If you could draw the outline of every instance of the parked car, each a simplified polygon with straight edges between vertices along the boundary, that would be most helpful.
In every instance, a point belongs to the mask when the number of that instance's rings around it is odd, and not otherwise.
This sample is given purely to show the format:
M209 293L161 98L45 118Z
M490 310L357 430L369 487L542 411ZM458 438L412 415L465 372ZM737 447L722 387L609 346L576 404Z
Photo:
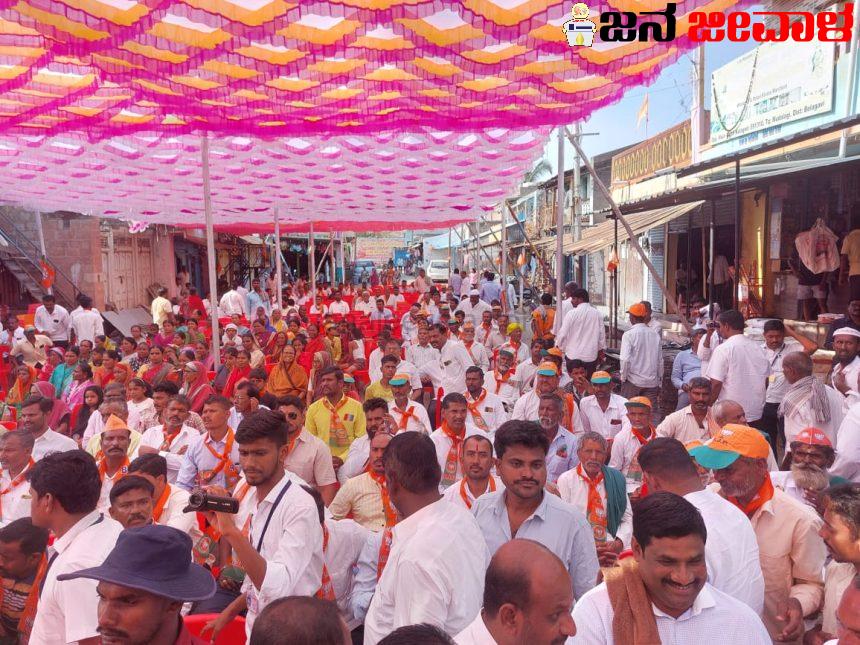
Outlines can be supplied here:
M447 282L449 274L449 263L445 260L432 260L429 264L426 271L427 277L433 282Z
M374 262L371 260L357 260L353 263L352 272L352 284L359 284L363 282L369 282L372 271L374 267Z

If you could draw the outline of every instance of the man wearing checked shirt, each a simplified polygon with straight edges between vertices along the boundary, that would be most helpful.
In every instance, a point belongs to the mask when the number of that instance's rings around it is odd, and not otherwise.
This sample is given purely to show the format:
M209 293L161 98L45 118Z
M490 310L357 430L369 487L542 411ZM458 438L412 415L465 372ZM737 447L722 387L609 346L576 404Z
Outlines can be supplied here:
M327 444L332 454L333 465L336 471L341 467L352 443L355 439L366 434L366 419L361 403L344 395L344 376L342 371L333 365L318 372L323 397L311 404L306 415L306 429Z

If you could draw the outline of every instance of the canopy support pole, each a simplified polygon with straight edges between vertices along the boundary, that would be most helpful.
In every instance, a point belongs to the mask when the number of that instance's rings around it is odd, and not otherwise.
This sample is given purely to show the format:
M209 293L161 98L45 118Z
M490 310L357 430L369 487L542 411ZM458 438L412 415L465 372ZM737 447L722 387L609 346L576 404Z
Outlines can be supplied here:
M618 327L619 292L618 271L618 267L620 266L619 249L618 219L614 218L614 242L613 251L616 261L616 265L612 272L611 278L612 280L612 292L610 296L611 310L611 314L610 318L612 343L616 346Z
M276 305L279 310L282 309L282 296L283 292L282 288L283 282L282 270L281 247L280 225L279 218L279 208L276 206L274 210L274 224L275 252L276 264L275 268L276 274L275 278L276 288Z
M212 348L215 366L220 365L220 334L218 320L218 302L215 247L214 240L214 229L211 198L209 156L209 141L208 134L204 134L201 138L201 154L203 182L205 220L207 248L207 256L209 280L209 297L211 314L212 334Z
M583 151L579 142L571 134L565 127L567 137L579 154L588 171L591 175L595 184L610 205L617 219L626 230L631 246L636 250L654 280L664 295L667 302L678 316L683 327L688 335L692 336L692 329L686 317L682 312L675 297L668 291L662 278L656 270L650 259L641 247L635 234L609 191L595 170L589 158Z
M734 260L734 277L732 281L733 295L733 309L739 309L740 262L741 208L740 181L740 159L735 159L734 204L734 223L735 227L734 236L734 251L735 255Z
M508 302L508 290L507 275L508 271L507 262L507 244L506 221L506 212L501 208L501 251L500 256L502 296L502 302L503 312L508 313L511 308L511 303Z
M331 246L331 238L326 247L318 265L315 266L315 273L317 273L321 270L324 263L329 257L330 250Z
M316 294L316 272L315 249L314 224L312 220L310 223L309 240L309 267L311 286L311 290L312 298L315 298Z
M452 247L451 249L452 241L452 227L449 227L448 234L448 278L447 282L449 285L451 281L452 269Z
M42 213L39 211L35 211L35 219L40 250L42 257L47 262L46 246L44 236L42 217ZM53 290L51 286L46 288L46 294L53 294Z
M505 203L512 217L519 227L534 256L537 260L543 272L547 282L552 283L553 279L552 274L549 267L537 250L526 231L523 224L516 215L508 202Z
M710 217L709 254L708 287L708 314L710 321L714 321L714 253L715 231L715 201L711 200Z
M559 127L557 133L558 138L557 163L557 202L556 225L556 293L557 310L560 315L562 311L562 302L564 298L564 262L563 247L564 225L564 144L563 128ZM554 319L554 333L557 337L561 329L562 316L557 314Z
M524 273L519 268L514 258L510 255L509 250L505 249L505 255L502 257L506 265L509 260L514 272L521 280L521 293L522 291L522 283L525 282L531 289L532 285L525 277ZM502 296L506 298L506 291L503 286ZM497 235L493 232L494 242L498 239ZM488 253L485 253L490 260L492 261ZM522 300L522 292L519 299Z

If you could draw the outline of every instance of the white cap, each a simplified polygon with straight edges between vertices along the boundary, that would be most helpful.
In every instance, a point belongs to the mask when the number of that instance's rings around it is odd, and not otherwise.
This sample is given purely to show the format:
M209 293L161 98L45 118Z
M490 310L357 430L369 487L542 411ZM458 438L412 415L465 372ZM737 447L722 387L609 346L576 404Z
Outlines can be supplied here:
M480 294L479 290L475 289L473 289L469 291L469 296L480 296Z
M850 327L843 327L834 331L833 336L842 335L847 335L856 337L860 339L860 331Z
M225 326L225 330L233 329L234 330L238 331L238 326L233 323L230 323Z

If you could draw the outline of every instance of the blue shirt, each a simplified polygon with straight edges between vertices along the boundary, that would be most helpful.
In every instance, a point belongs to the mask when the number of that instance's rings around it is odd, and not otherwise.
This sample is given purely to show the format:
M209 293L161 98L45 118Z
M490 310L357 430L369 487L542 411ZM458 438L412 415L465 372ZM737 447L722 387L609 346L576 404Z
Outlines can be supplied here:
M571 505L552 494L543 491L543 499L533 514L522 523L515 537L534 540L545 546L562 560L571 575L574 595L578 599L595 586L599 567L592 529L584 515ZM512 539L510 523L505 502L506 490L484 494L475 501L472 510L492 555L505 543Z
M580 463L576 453L578 448L578 441L573 434L563 427L559 426L558 431L550 445L547 455L546 461L547 469L547 480L551 483L556 483L561 474L575 467Z
M256 319L256 311L258 307L263 307L267 315L271 315L271 308L267 294L263 293L258 294L256 291L250 291L247 298L248 304L248 316L250 320Z
M701 361L698 356L694 355L691 348L678 353L674 359L671 378L673 385L680 390L682 385L689 383L693 378L701 376Z
M501 300L501 287L499 283L495 281L487 281L482 284L480 288L480 299L491 305L493 300Z

